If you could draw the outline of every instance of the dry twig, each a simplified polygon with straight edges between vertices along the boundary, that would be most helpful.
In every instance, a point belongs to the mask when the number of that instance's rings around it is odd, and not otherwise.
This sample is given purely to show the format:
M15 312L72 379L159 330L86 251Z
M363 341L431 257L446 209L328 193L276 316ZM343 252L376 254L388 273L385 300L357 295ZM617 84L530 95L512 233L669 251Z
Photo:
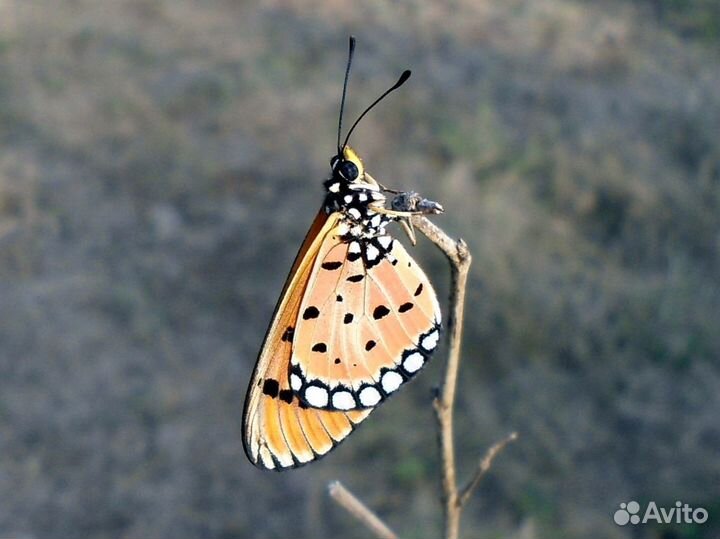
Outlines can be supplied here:
M491 446L481 460L473 476L464 487L460 490L458 502L461 507L465 505L485 474L490 468L494 459L501 450L509 443L516 440L518 436L516 432L511 432L507 437Z
M376 537L380 539L398 539L398 536L376 515L338 481L332 481L328 487L329 493L333 500L345 509L366 526L366 528L373 532Z
M451 308L448 318L449 347L444 379L440 392L433 401L438 427L439 444L442 462L442 482L446 539L458 539L461 510L457 486L453 428L453 412L462 338L462 324L464 313L465 293L470 264L472 259L466 244L463 240L454 241L427 219L416 219L413 224L442 250L450 262L451 276L450 303Z
M473 476L462 490L458 490L456 472L453 427L453 413L462 339L462 325L464 313L465 294L471 257L466 244L462 239L454 240L426 218L422 216L414 216L411 220L413 226L419 230L442 251L449 260L451 273L450 310L447 323L449 336L448 343L448 359L446 365L443 384L433 402L438 428L438 435L442 465L442 489L445 539L458 539L462 508L478 485L499 452L509 443L518 437L514 432L490 448L479 464ZM359 519L381 539L397 537L384 523L338 482L330 485L332 498ZM342 489L342 497L333 493L333 488ZM383 530L390 535L382 535L377 529ZM343 499L353 501L352 505L345 503Z

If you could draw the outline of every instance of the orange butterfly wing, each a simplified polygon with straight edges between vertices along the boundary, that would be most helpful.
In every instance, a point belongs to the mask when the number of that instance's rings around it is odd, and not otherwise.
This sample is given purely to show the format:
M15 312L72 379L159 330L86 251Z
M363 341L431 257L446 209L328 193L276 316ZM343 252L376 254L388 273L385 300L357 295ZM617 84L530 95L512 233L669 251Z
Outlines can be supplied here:
M441 316L436 295L427 277L399 242L385 235L361 243L357 241L343 242L331 233L320 247L299 312L291 361L290 385L303 402L314 408L333 410L353 410L374 407L421 369L437 345Z
M251 461L259 467L279 470L291 468L311 461L328 452L353 431L355 425L367 417L371 410L342 412L321 410L310 408L299 400L289 386L288 376L293 345L293 333L297 334L298 311L318 253L337 223L338 214L327 215L324 211L320 211L309 231L297 256L285 285L273 317L273 321L267 333L249 386L243 417L243 441L246 453Z

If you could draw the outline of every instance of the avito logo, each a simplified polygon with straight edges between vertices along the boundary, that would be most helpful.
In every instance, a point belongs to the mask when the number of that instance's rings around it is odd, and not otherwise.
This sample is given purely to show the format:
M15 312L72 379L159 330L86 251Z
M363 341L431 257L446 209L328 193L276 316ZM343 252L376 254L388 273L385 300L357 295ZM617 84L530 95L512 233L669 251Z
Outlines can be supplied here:
M619 504L620 508L615 512L613 516L615 523L621 526L651 522L668 524L672 523L681 524L704 524L708 519L708 514L707 510L701 507L693 508L687 503L683 504L680 500L675 502L675 506L668 509L658 506L655 501L650 501L641 517L640 512L641 507L639 503L635 501Z

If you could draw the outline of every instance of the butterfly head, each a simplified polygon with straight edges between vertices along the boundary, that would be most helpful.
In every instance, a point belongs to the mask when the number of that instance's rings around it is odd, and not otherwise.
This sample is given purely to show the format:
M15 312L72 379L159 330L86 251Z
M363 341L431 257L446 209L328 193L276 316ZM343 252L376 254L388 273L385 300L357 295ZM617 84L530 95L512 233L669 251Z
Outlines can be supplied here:
M346 145L339 153L332 158L330 162L331 166L333 179L343 183L351 183L363 181L364 175L364 167L362 161L356 153L351 147Z
M348 144L351 135L362 118L389 94L404 84L409 78L412 73L408 70L404 71L396 83L382 94L369 106L359 116L349 129L342 144L341 140L343 115L350 71L355 45L355 38L350 35L349 44L349 50L343 86L338 123L337 142L337 154L330 160L332 175L328 185L331 192L337 193L341 185L367 181L361 160ZM376 185L374 180L370 179L370 183Z

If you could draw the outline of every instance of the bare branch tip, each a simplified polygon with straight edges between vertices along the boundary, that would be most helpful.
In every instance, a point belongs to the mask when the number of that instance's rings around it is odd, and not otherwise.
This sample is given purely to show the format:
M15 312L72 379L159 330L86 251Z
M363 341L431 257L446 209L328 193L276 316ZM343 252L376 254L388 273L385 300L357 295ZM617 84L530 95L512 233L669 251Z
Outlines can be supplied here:
M461 491L458 497L458 506L461 507L468 501L472 494L479 485L481 480L490 469L495 458L508 444L514 441L518 438L518 434L514 431L504 438L491 446L486 452L484 456L480 461L473 476Z
M379 539L398 539L396 534L374 513L362 502L336 479L328 484L328 492L332 499L360 522Z
M468 245L461 237L456 243L457 249L457 255L460 261L466 264L469 264L471 260L471 256Z

